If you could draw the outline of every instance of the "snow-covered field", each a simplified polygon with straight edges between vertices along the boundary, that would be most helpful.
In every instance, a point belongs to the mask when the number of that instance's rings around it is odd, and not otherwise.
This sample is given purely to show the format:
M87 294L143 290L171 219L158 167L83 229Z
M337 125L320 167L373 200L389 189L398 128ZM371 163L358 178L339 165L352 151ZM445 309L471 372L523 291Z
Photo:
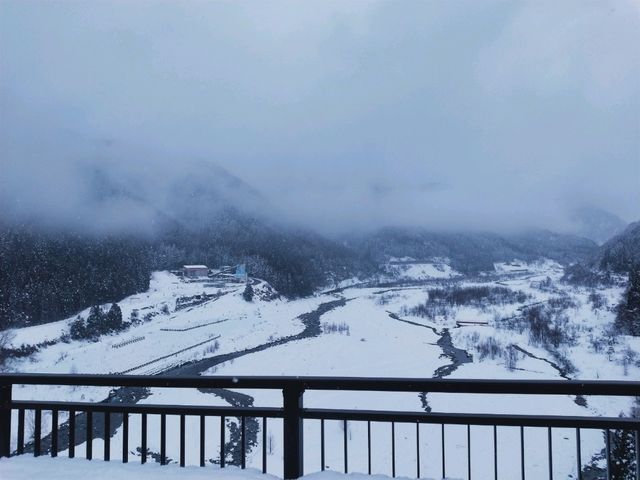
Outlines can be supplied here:
M345 282L340 289L299 300L270 299L270 286L255 279L256 298L250 303L241 298L244 285L231 282L185 282L168 272L156 272L149 291L119 302L126 320L135 309L140 317L151 312L150 319L119 334L101 337L100 341L61 341L11 365L14 370L24 372L154 374L191 362L205 375L311 375L338 376L554 379L568 378L634 380L640 378L638 338L618 337L614 342L608 332L623 288L611 287L597 291L604 303L596 308L590 298L591 290L561 284L562 267L552 262L497 264L495 274L469 279L452 270L446 263L422 264L399 260L388 267L389 277L399 279L397 285L382 287L356 281ZM631 399L593 398L580 402L569 396L524 398L514 396L355 392L306 392L306 407L485 413L506 413L616 416L631 411ZM418 316L412 308L426 301L429 289L473 286L503 287L524 293L526 302L459 305L430 317ZM552 348L534 340L528 331L509 327L509 322L532 306L553 304L559 298L565 302L562 312L572 341ZM16 387L14 399L36 399L97 401L107 397L109 388ZM463 426L445 427L446 475L465 479L467 468L467 429ZM420 426L420 464L422 477L442 478L440 426ZM471 427L471 457L475 478L493 477L493 430L489 427ZM198 405L229 405L227 397L193 390L153 389L140 402ZM547 478L547 430L528 428L525 432L527 478ZM498 428L499 459L498 466L501 478L519 477L520 430L516 428ZM397 424L396 429L396 464L398 476L416 477L416 426ZM554 470L559 479L576 475L575 431L554 429ZM60 338L68 329L72 319L14 331L14 345L39 343ZM390 424L372 425L373 473L390 474ZM349 471L366 472L366 423L349 422ZM342 422L326 422L326 469L339 471L343 468ZM305 421L305 472L320 470L319 422ZM282 474L281 422L269 421L267 454L270 474ZM187 418L187 464L198 464L198 418ZM254 406L281 406L282 396L280 391L243 390ZM582 432L583 464L604 447L601 432ZM332 307L315 319L322 327L322 334L289 338L305 330L304 316L327 304ZM207 419L207 458L218 459L219 419ZM177 459L178 419L169 417L167 455ZM262 435L258 434L248 454L247 466L260 469L262 463ZM209 301L176 311L176 298L216 294ZM129 427L133 462L140 437L140 419L132 414ZM159 419L149 417L149 450L159 452ZM225 362L214 361L216 356L261 346L265 347ZM10 473L19 470L7 461L0 463L0 478L23 478ZM122 428L112 437L112 451L120 452ZM443 337L450 339L458 357L442 349ZM101 456L102 439L94 439L94 456ZM43 434L50 432L50 416L43 415ZM492 342L496 350L489 356L484 348ZM134 339L138 340L118 348L113 347ZM482 322L478 326L460 322Z

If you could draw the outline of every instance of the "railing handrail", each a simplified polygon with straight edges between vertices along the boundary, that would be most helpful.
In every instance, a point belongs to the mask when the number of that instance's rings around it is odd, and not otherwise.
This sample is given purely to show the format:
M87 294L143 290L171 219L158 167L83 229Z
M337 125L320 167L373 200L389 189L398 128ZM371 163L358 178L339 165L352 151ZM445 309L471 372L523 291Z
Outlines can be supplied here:
M640 381L580 380L518 380L466 379L351 377L287 376L181 376L85 374L0 373L0 385L51 385L124 387L133 386L179 388L226 388L249 389L275 389L294 388L304 390L393 391L400 392L431 392L477 394L569 395L636 396L640 396Z
M640 418L624 417L603 417L556 415L489 414L460 413L349 409L331 409L305 408L300 411L302 419L409 423L513 426L600 429L614 428L634 430L640 428ZM11 402L11 409L51 411L69 411L113 413L184 415L207 416L284 418L285 409L277 407L248 407L157 404L49 401L15 400Z
M84 402L54 401L13 400L11 404L12 409L60 411L65 411L121 413L146 414L187 415L227 416L232 417L237 416L279 418L284 417L284 409L277 407L256 407L222 406L186 405L164 404L128 403Z

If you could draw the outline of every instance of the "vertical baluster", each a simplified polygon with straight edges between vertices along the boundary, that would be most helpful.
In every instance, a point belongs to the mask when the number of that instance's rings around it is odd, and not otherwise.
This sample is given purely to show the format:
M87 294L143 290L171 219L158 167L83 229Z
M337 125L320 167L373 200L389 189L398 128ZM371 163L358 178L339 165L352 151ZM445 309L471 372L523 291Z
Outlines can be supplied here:
M467 425L467 458L468 476L468 480L471 480L471 440L470 425Z
M122 416L123 424L123 429L122 452L122 463L128 463L128 453L129 446L128 448L129 436L129 416L128 412L123 412Z
M521 460L521 480L525 480L525 458L524 451L525 453L524 440L524 427L522 426L521 425L520 430Z
M640 430L636 430L635 435L635 443L636 463L636 480L640 480Z
M90 461L92 458L92 451L93 429L93 411L87 411L85 417L86 415L86 458Z
M391 422L391 431L392 435L391 441L392 453L391 457L392 463L392 477L395 477L395 422Z
M35 413L34 441L34 456L39 456L41 452L41 410L36 410Z
M24 453L24 441L25 419L25 414L24 409L19 409L18 414L18 431L17 448L17 452L19 455Z
M51 449L50 453L51 457L57 457L58 449L58 410L52 410L52 419L51 442Z
M296 479L303 476L304 458L304 421L302 417L304 400L304 389L301 384L297 383L287 383L282 390L283 396L283 448L284 454L283 458L284 476L285 479Z
M552 431L551 427L548 427L548 450L549 472L549 480L553 480L553 464L552 443Z
M348 428L347 421L343 419L343 445L344 467L344 474L348 473L348 440L347 435Z
M576 428L576 451L577 473L577 479L582 480L582 470L581 447L581 433L580 428Z
M103 456L105 461L110 461L110 438L111 434L110 429L110 414L107 410L104 413L104 452Z
M605 433L606 435L606 457L607 473L607 477L606 475L607 480L611 480L611 444L610 439L611 435L609 429L606 429Z
M12 384L4 381L0 385L0 457L5 457L7 458L11 456L11 446L12 402Z
M369 420L367 423L367 450L368 470L368 474L371 475L371 423Z
M203 467L205 466L205 447L206 429L205 416L200 414L200 466Z
M446 471L445 442L445 427L443 423L441 426L441 432L442 454L442 478L446 478Z
M245 418L243 415L241 418L241 468L244 469L246 468L246 429Z
M420 428L420 423L416 421L416 478L419 479L420 477L420 431L419 426Z
M493 436L494 450L493 448L494 454L494 480L498 480L498 463L497 436L497 427L495 424L493 427Z
M161 414L160 419L160 465L166 465L166 414Z
M225 468L225 429L226 423L225 416L221 416L221 422L220 445L220 464L221 468Z
M68 454L69 458L75 458L75 444L76 422L76 412L73 410L69 410L69 440L68 449L69 453Z
M636 464L636 480L640 480L640 430L636 430L635 435L635 444Z
M263 451L262 460L262 471L265 475L267 472L267 417L263 417L262 434Z
M325 428L324 419L321 419L321 426L320 424L321 430L321 471L325 471Z
M145 464L147 459L147 414L143 413L141 417L141 464Z
M185 415L181 413L180 418L180 431L179 435L180 447L180 466L183 467L185 466Z

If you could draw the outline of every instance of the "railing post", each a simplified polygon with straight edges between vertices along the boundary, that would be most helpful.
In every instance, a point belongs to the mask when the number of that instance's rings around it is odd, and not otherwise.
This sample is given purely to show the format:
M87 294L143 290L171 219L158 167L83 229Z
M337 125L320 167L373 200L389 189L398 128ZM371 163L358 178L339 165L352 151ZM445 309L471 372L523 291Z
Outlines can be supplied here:
M294 480L303 476L303 420L301 416L303 405L303 396L304 390L301 386L296 385L283 388L284 426L284 480Z
M11 413L12 391L12 386L10 383L0 384L0 457L9 457L11 452L10 450L11 428Z

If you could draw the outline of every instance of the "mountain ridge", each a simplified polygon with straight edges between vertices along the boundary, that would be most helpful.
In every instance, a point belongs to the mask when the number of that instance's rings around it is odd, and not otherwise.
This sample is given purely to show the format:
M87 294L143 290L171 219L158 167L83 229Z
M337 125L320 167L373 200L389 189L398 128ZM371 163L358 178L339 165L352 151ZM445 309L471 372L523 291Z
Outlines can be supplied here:
M110 302L148 288L148 279L152 271L174 269L188 263L202 263L212 266L245 263L252 276L263 278L286 297L308 296L322 288L352 277L366 278L380 272L380 265L392 257L413 257L418 259L449 258L453 268L466 274L492 270L495 262L549 258L564 264L584 261L597 255L598 248L594 241L571 235L539 230L508 234L485 232L436 232L423 227L386 227L370 232L330 238L314 231L285 223L260 192L224 170L206 163L201 168L212 167L207 173L190 170L175 178L157 181L163 185L142 185L138 192L117 177L95 169L86 173L98 211L113 211L133 205L140 209L141 218L151 223L152 231L142 228L132 232L75 227L41 228L36 221L16 224L0 219L0 253L4 261L0 272L0 324L50 321L65 317L94 303Z

